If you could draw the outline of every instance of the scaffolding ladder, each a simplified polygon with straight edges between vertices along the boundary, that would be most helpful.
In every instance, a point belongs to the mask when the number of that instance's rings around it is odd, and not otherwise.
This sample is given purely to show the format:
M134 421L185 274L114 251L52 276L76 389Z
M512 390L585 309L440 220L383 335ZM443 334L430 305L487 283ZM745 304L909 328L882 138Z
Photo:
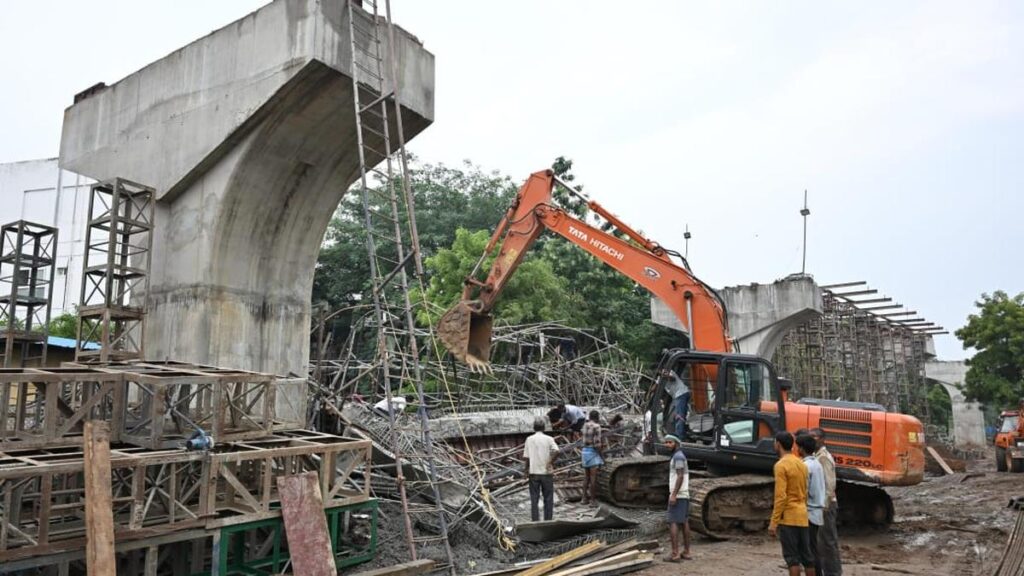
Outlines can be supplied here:
M47 345L57 248L57 228L20 220L0 226L0 367L44 366L47 358ZM15 349L21 353L15 366Z
M419 278L422 268L401 116L394 32L389 0L345 0L351 45L351 67L354 108L360 169L358 185L362 204L371 279L374 319L376 325L378 377L386 402L396 478L402 510L406 540L412 560L429 557L437 562L438 568L455 574L455 564L448 536L449 523L438 486L438 473L424 392L415 327L415 317L409 292L409 266ZM396 384L414 384L418 407L413 429L421 441L415 445L403 440L402 428L407 419L397 416L393 397ZM386 33L390 52L385 56L383 42ZM380 3L386 11L384 15L379 14Z

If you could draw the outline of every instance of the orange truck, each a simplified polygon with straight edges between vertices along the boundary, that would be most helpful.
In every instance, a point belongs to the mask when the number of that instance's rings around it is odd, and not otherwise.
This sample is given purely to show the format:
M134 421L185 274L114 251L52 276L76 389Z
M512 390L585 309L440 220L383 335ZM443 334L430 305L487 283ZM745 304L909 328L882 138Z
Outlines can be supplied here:
M541 233L552 231L636 282L664 302L686 329L689 347L665 351L657 371L673 371L691 389L691 408L687 421L690 436L682 446L689 459L704 463L715 479L705 480L691 503L691 525L708 534L740 527L747 529L767 522L771 497L770 471L776 460L772 440L776 431L815 427L825 429L828 447L836 459L841 521L850 524L888 524L894 515L891 499L879 486L913 485L924 479L924 436L922 424L912 416L885 411L880 405L807 399L789 401L790 385L767 359L738 353L729 332L725 304L716 292L693 274L684 258L654 242L560 180L549 170L532 173L499 223L474 272L466 279L462 299L441 318L437 334L453 356L477 370L487 370L490 352L491 311L504 286ZM608 463L602 471L601 489L605 498L622 505L647 503L652 498L664 500L668 491L653 488L668 481L662 455ZM657 381L647 395L648 445L652 454L663 436L674 431L673 404L669 394ZM610 232L575 217L557 204L552 193L556 184L582 199L592 213L603 219ZM768 507L735 507L736 501L767 501ZM497 252L484 280L477 275L486 259Z
M1007 471L1017 473L1024 472L1024 418L1020 417L1022 409L1003 411L1000 415L1000 427L994 439L997 471L1003 472ZM1020 407L1024 410L1024 401Z

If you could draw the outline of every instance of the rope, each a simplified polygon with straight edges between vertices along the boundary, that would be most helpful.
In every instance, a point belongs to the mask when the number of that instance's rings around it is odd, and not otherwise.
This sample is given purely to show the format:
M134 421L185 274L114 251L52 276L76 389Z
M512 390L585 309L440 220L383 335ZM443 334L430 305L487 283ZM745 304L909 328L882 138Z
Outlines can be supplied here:
M481 500L485 506L487 514L495 520L497 542L501 549L510 552L515 552L516 542L507 536L504 532L488 488L484 485L484 475L470 446L462 424L462 419L454 400L446 370L440 372L441 379L452 414L456 415L455 422L462 442L470 464L475 476ZM441 361L442 357L434 329L434 325L428 312L428 331L432 352L436 361ZM439 307L429 301L422 278L418 276L417 281L420 288L421 297L425 307L430 306Z
M504 533L500 518L495 508L490 492L484 483L484 475L470 446L463 427L461 418L456 418L456 424L465 450L469 457L469 462L475 476L481 500L486 508L486 513L495 520L497 543L501 549L510 552L514 552L517 544ZM432 353L436 362L442 362L439 344L436 338L434 321L431 317L429 307L442 308L429 300L427 289L422 275L417 275L416 280L419 290L422 304L426 312L428 333ZM455 403L446 371L442 370L440 374L452 414L461 416ZM414 212L408 195L403 195L407 217ZM415 246L417 258L421 257L419 246ZM414 333L415 327L410 325L409 330ZM412 226L411 217L408 225Z

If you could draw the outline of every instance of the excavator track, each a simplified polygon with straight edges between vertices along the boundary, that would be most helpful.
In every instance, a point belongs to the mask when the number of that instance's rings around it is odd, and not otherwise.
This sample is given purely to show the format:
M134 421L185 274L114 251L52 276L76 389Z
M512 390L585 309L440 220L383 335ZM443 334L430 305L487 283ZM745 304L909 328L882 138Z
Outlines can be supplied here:
M886 528L892 523L894 516L894 507L891 497L880 487L868 484L839 480L836 486L836 494L839 504L837 523L842 526L877 528Z
M741 474L735 476L696 478L691 478L690 487L690 511L689 522L691 529L715 540L727 540L729 531L756 532L767 528L771 516L774 494L774 481L772 477L754 474Z
M732 534L755 532L766 529L769 523L774 500L774 480L771 476L747 473L730 476L700 476L694 471L690 481L690 509L689 522L691 529L715 540L727 540ZM599 473L599 490L603 499L617 506L631 508L665 506L668 494L668 456L644 456L632 458L609 460ZM879 487L840 480L837 484L837 494L840 504L838 519L840 525L846 526L883 528L891 524L893 517L893 504L887 493Z
M668 468L669 456L641 456L631 458L611 459L599 470L598 483L599 494L601 498L617 506L630 508L637 507L648 507L666 504L668 494Z

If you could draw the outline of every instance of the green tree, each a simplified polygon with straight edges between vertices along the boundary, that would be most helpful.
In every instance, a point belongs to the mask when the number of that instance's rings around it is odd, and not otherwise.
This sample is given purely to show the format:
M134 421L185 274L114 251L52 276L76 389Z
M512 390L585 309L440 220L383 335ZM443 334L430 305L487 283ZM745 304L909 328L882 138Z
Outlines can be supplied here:
M77 338L77 313L66 312L51 319L48 328L48 335L73 339Z
M931 424L938 426L949 432L949 427L952 417L952 411L951 398L945 388L940 384L935 383L929 386L926 396L930 416Z
M427 259L440 249L452 247L458 227L474 230L493 230L516 194L517 185L508 177L495 172L486 172L467 162L457 169L436 163L413 167L410 174L410 182L416 206L416 217L422 255ZM326 302L332 310L361 297L369 297L370 277L361 196L354 188L341 202L327 230L325 244L318 257L312 297L313 303ZM375 199L372 208L379 211L391 211ZM403 205L401 210L403 219L406 211Z
M573 306L572 296L566 291L567 283L565 278L557 276L548 261L531 254L526 257L507 283L493 310L494 317L503 323L516 324L545 321L567 321ZM431 278L426 291L428 306L420 307L420 322L436 321L442 313L457 302L462 295L463 279L470 274L483 252L491 234L485 230L473 232L459 227L451 248L440 250L424 262ZM484 263L476 278L483 281L496 255L492 254ZM417 289L415 297L418 301L423 299Z
M1012 298L1002 291L996 291L992 295L982 294L981 299L975 303L979 313L969 315L966 325L956 331L956 335L962 342L965 349L974 348L977 352L967 362L969 369L965 379L964 392L968 399L1000 407L1015 406L1024 395L1024 292Z

